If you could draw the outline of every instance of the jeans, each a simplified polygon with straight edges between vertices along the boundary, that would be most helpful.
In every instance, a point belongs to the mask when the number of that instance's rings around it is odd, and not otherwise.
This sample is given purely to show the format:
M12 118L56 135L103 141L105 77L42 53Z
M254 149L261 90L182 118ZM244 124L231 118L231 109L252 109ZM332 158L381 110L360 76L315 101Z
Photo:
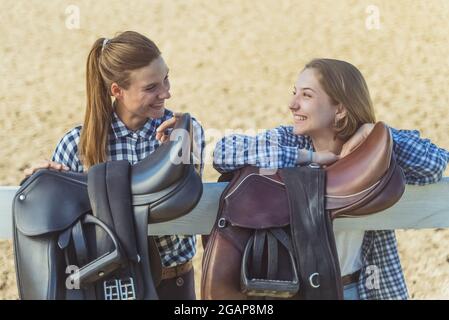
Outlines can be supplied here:
M360 300L359 294L358 291L358 285L355 281L354 283L351 283L345 286L344 287L344 300Z

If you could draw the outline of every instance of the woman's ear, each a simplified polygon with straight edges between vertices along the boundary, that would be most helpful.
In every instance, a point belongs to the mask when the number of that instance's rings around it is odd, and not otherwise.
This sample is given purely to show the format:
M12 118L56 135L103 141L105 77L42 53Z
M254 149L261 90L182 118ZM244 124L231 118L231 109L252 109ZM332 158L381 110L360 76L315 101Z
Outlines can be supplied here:
M123 90L117 83L113 82L111 85L111 93L116 99L120 99L121 98L123 94Z
M336 121L340 121L342 119L346 117L347 113L347 111L345 107L340 103L337 105L335 117Z

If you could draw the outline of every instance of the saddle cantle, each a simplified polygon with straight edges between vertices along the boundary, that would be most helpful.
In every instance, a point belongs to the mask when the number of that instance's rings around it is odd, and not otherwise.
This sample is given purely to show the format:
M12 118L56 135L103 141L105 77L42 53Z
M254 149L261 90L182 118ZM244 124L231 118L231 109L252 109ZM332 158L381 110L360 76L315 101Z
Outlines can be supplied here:
M13 200L13 230L16 273L20 299L87 299L128 298L157 299L153 281L157 283L160 276L153 271L161 264L153 258L159 256L156 246L148 237L148 224L171 220L186 214L196 205L202 195L202 184L201 179L192 161L181 161L177 158L192 160L192 127L190 115L184 114L173 129L183 134L178 139L164 143L154 152L140 162L132 166L126 161L114 161L92 166L87 174L70 172L66 173L49 170L40 170L24 181ZM124 275L134 275L135 279L129 276L126 280L119 279Z
M231 180L221 196L216 222L208 239L203 256L203 272L201 286L203 299L286 298L291 299L342 299L342 289L339 266L332 226L331 218L370 214L386 209L398 201L405 188L405 180L401 169L396 163L393 152L393 142L388 128L381 122L376 124L367 139L350 154L325 169L313 164L309 167L282 169L272 175L263 175L258 168L247 166L233 172ZM296 261L292 265L292 254Z

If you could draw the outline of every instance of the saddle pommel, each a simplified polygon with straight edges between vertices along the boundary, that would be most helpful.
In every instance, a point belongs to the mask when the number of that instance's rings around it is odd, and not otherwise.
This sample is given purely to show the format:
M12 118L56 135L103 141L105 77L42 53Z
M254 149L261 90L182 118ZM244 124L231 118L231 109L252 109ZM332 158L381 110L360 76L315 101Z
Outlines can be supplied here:
M381 122L377 122L369 136L352 152L345 157L326 168L327 174L327 196L349 196L363 191L373 186L385 174L389 167L393 146L393 142L389 130L385 124Z
M185 165L192 162L191 156L192 144L192 126L190 114L184 113L176 123L170 136L170 140L164 143L149 157L132 166L131 184L132 194L136 195L152 193L162 190L172 185L176 182L182 179L185 171Z
M326 209L332 210L332 217L344 214L354 216L377 212L385 209L395 203L401 197L405 187L404 177L402 171L396 164L393 152L393 141L389 128L382 122L377 122L368 137L353 151L348 155L330 166L326 168ZM378 204L375 199L382 199Z

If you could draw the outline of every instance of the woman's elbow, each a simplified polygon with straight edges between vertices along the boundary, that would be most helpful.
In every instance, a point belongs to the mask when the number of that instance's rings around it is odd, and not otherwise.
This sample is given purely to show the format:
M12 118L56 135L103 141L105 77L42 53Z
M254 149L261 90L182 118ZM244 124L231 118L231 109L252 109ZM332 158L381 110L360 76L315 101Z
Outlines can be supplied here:
M435 165L433 168L433 175L436 180L437 181L438 181L442 178L445 171L447 167L447 159L443 153L442 155L441 151L436 158L435 156L435 162L434 160Z
M424 185L428 184L435 183L441 180L445 171L447 166L447 162L445 158L441 157L436 157L426 166L419 166L408 168L404 171L407 179L407 183L412 184Z
M217 142L217 143L214 149L213 154L213 165L214 169L221 173L227 172L225 162L223 156L224 155L223 148L224 142L225 144L224 137Z

